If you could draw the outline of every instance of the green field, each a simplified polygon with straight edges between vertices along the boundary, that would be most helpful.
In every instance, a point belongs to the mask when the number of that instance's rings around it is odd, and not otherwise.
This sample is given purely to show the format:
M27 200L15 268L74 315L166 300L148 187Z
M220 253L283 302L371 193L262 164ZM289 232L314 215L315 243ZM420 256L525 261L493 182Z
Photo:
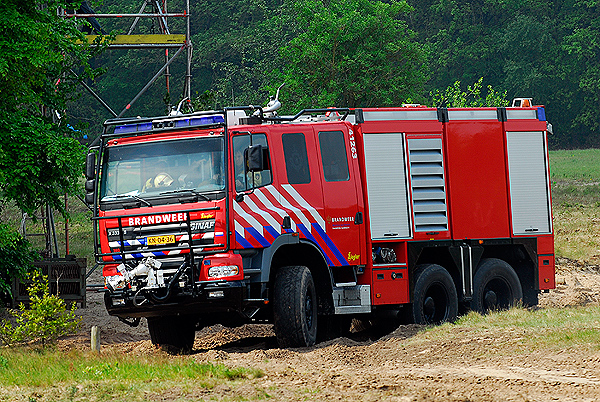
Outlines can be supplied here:
M600 149L588 149L584 150L564 150L550 151L550 167L552 180L580 181L589 183L594 182L600 182Z
M558 256L581 260L596 264L600 263L600 149L589 149L587 150L562 150L550 152L550 163L554 221L555 243L555 251Z

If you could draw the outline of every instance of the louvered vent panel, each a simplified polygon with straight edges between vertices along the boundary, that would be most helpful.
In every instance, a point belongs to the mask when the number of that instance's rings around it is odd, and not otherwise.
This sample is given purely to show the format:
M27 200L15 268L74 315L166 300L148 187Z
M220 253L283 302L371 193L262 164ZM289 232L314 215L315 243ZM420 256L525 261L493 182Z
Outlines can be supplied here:
M446 200L441 139L410 139L408 143L409 151L415 228L416 232L433 231L448 231L448 224Z

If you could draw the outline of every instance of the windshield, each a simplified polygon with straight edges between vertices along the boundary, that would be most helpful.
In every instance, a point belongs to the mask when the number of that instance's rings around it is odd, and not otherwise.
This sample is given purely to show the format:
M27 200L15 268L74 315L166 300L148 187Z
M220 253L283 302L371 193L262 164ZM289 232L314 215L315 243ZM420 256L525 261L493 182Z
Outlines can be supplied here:
M100 201L112 201L123 198L153 198L168 192L174 193L180 190L188 190L192 192L210 192L219 191L225 188L223 160L223 137L210 137L115 146L106 148L103 155L102 182L100 193Z

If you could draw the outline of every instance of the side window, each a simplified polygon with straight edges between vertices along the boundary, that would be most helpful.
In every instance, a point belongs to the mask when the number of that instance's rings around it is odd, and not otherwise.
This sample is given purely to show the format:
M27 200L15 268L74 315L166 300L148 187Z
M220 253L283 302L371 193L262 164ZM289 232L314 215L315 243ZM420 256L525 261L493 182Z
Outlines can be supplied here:
M296 133L292 134L283 134L282 139L286 168L288 183L293 184L299 184L310 183L311 180L306 146L305 137L303 133Z
M330 132L319 132L319 140L322 164L324 177L327 182L341 181L345 181L349 180L349 169L345 143L343 133L340 131L334 131Z
M270 168L270 161L266 162L269 169L258 172L247 172L244 163L244 150L250 146L251 140L249 135L242 135L233 137L234 163L235 187L237 192L245 191L250 189L267 185L272 183L272 176ZM268 146L265 134L252 134L252 145L261 145L268 150ZM268 151L265 156L269 157Z

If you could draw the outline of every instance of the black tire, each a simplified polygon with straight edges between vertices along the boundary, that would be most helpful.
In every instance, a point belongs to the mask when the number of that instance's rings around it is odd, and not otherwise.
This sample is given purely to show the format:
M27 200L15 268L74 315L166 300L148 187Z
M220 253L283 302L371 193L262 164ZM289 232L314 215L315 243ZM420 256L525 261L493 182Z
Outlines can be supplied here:
M456 288L453 280L447 269L435 264L428 264L417 267L415 274L416 279L413 292L412 317L415 324L436 324L444 322L451 322L456 320L458 312L458 300Z
M316 342L319 343L341 337L346 337L350 335L351 320L352 322L351 316L345 315L319 315L317 321L318 325L318 329Z
M280 347L307 347L315 344L317 335L317 307L318 303L316 290L310 270L303 266L289 266L280 268L275 279L273 299L274 329Z
M518 276L515 271L509 264L502 260L494 258L489 258L481 260L474 277L473 283L474 289L473 297L471 301L471 309L480 313L484 314L490 311L507 309L517 304L523 297L522 287Z
M196 321L193 317L179 316L168 316L164 317L148 317L147 320L150 337L153 344L160 347L167 352L177 354L183 354L191 352L194 342Z

